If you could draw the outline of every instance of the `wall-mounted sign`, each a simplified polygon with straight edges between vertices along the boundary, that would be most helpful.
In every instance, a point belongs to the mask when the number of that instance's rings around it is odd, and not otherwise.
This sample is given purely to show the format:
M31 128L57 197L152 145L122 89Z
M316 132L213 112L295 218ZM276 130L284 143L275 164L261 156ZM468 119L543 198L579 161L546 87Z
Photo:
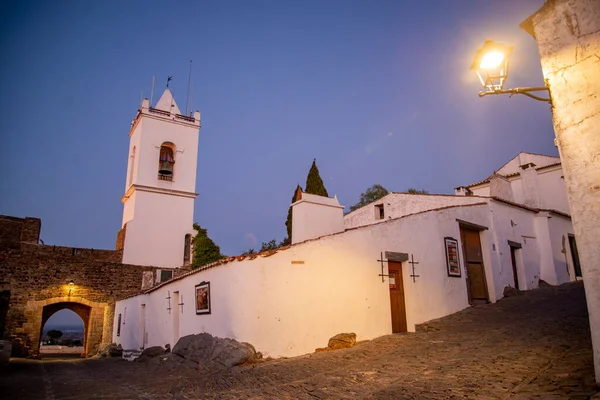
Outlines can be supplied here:
M451 237L444 237L446 253L447 268L448 276L455 277L461 277L461 272L459 259L458 242L457 240Z
M395 252L385 251L385 256L388 261L397 261L399 262L408 261L409 257L408 258L408 253Z
M306 263L302 260L292 260L291 263L292 265L301 264L299 265Z
M210 282L202 282L195 286L196 308L196 315L205 314L211 314L210 297Z

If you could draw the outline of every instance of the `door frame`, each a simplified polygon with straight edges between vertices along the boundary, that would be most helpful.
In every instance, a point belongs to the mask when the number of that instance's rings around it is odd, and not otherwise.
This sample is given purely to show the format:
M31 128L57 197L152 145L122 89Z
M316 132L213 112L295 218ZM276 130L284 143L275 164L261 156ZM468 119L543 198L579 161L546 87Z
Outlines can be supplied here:
M402 269L403 263L399 261L394 261L388 260L388 280L391 276L391 271L397 271L398 281L394 283L401 288L399 295L401 296L400 303L398 311L400 319L397 321L400 326L395 332L394 328L394 324L393 317L394 313L392 311L393 307L391 295L393 289L389 288L388 291L390 294L390 315L392 327L392 333L403 333L408 331L408 325L406 309L406 299L404 283L403 268Z
M520 290L525 290L525 285L519 285L519 257L522 256L516 252L522 249L522 244L514 241L508 240L508 243L511 255L511 259L514 281L515 285L515 289Z
M488 285L488 279L486 269L486 258L483 249L481 232L490 229L487 227L459 219L456 219L459 225L459 232L465 272L465 280L468 299L468 303L472 305L473 301L471 294L471 289L469 280L468 259L462 233L463 230L477 232L479 239L479 244L481 252L481 264L483 276L484 286L486 294L486 301L491 303L490 297L490 293Z

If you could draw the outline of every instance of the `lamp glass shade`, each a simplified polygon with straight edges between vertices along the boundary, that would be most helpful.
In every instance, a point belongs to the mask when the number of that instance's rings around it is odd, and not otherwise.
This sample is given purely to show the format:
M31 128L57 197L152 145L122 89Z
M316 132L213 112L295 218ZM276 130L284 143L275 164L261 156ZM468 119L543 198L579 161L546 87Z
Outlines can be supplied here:
M512 46L507 46L487 40L481 48L476 53L471 67L477 74L483 87L488 91L494 91L501 90L508 76L508 71L509 61L513 48Z

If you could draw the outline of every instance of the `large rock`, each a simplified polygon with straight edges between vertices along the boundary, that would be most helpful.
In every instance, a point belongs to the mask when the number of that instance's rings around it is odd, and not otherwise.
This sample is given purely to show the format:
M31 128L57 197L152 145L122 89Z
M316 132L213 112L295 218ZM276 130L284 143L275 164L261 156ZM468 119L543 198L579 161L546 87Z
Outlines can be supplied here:
M341 333L336 335L329 339L328 347L333 350L353 347L356 343L356 333Z
M142 351L142 356L150 357L150 358L159 356L164 355L167 353L166 349L160 346L153 346L148 348L147 348Z
M123 350L120 344L118 345L114 343L112 343L100 347L98 354L102 357L121 357L122 355Z
M199 333L201 334L190 335L180 338L172 351L173 354L194 362L209 369L227 369L248 362L252 362L257 358L255 349L251 344L238 342L232 339L214 337L207 333Z

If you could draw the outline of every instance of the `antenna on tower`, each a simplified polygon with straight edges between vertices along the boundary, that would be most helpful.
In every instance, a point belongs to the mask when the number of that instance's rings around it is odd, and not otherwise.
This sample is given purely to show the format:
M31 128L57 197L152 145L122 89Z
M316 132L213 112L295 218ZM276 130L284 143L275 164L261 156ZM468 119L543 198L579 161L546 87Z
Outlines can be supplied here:
M188 115L188 111L189 111L188 107L189 101L189 96L191 80L192 66L192 60L190 60L190 64L188 80L188 84L186 98L186 108L185 115Z
M151 92L150 107L153 107L153 97L155 82L155 77L153 74L152 85Z

